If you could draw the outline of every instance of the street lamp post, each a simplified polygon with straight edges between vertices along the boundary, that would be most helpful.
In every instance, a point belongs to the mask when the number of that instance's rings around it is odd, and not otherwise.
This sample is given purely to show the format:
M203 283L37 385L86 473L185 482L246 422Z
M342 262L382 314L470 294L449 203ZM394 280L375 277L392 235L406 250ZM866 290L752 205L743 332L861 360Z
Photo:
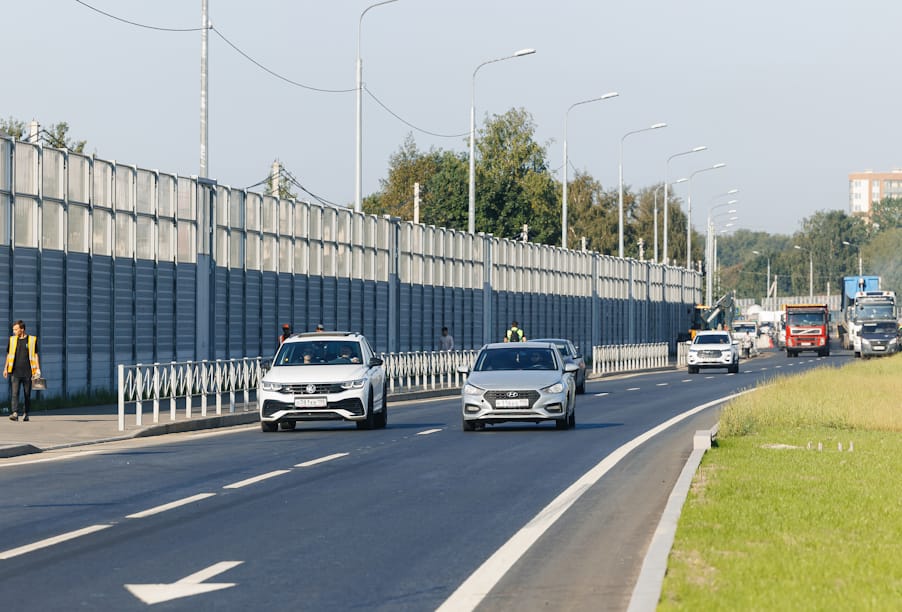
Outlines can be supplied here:
M385 0L368 6L360 15L358 29L356 63L356 160L355 183L355 203L354 210L360 212L362 208L362 93L363 85L362 76L361 39L362 23L364 15L371 9L383 5L395 2L398 0Z
M668 252L668 225L669 221L668 200L669 163L673 159L677 157L703 151L708 148L703 145L692 149L674 154L668 157L665 164L664 194L663 215L663 255L662 259L665 264L669 261ZM682 182L689 179L682 179L676 182Z
M738 203L738 200L734 199L727 202L709 207L706 226L706 247L705 251L706 267L706 304L712 304L712 292L714 265L716 254L716 237L714 234L714 223L712 213L716 209L732 205ZM736 209L730 209L728 213L735 213ZM735 192L739 190L731 190Z
M691 210L692 188L692 180L695 175L700 173L725 167L726 163L717 163L712 166L700 169L690 174L689 179L687 203L687 263L686 268L691 270Z
M567 136L567 129L569 112L576 106L598 101L610 99L619 96L619 92L610 92L598 97L581 101L573 104L568 108L565 114L564 129L563 154L563 182L562 205L562 247L567 249L568 243L567 239L568 227L568 159Z
M618 227L619 247L619 257L624 258L624 214L623 191L623 142L630 135L658 129L668 126L666 123L660 122L652 125L648 127L628 132L622 136L620 140L619 159L619 223Z
M765 298L770 298L770 275L771 269L770 264L771 260L769 255L765 255L767 262L767 278L766 293ZM760 256L763 254L756 250L752 250L753 253Z
M803 251L807 251L809 254L809 298L812 299L813 297L813 251L810 249L804 248L798 245L794 245L794 248Z
M858 249L858 274L860 278L862 274L862 265L861 246L850 243L850 242L843 239L842 244Z
M664 184L660 185L654 189L654 259L654 263L658 263L658 210L657 197L658 193L663 186L666 194L668 184ZM665 217L664 224L664 243L666 244L666 229L667 225L666 218L666 206L664 212ZM688 181L688 178L682 178L669 184L673 185ZM662 257L661 262L665 264L667 263L666 252L666 247L664 248L664 257Z
M475 86L477 73L484 66L493 63L533 54L537 51L528 47L527 49L522 49L510 55L490 60L479 64L474 71L472 77L471 100L470 125L469 180L468 217L468 232L471 234L475 233Z

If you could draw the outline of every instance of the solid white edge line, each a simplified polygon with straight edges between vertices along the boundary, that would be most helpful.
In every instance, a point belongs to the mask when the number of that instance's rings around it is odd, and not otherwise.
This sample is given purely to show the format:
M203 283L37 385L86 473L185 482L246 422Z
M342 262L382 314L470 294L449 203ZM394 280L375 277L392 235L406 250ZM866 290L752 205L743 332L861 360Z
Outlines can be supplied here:
M104 451L94 450L68 454L59 456L37 458L29 460L22 460L14 462L4 462L0 461L0 468L19 466L45 462L58 461L83 457L98 454Z
M591 487L633 450L672 426L706 409L724 403L749 391L744 391L720 398L686 411L651 429L619 447L571 485L514 535L478 568L437 608L437 612L455 612L475 609L507 572L540 537Z
M179 507L217 495L214 493L201 493L152 508L126 516L126 518L132 519L143 518L167 511Z
M30 544L11 549L6 551L0 552L0 560L5 560L70 540L106 529L113 526L112 524L98 524L49 538Z
M298 464L293 467L300 467L298 468L308 467L340 458L344 457L349 455L349 453L338 453L322 457Z
M274 471L263 474L224 486L223 489L235 489L240 488L271 478L291 472L288 470L276 470Z
M419 432L415 435L428 435L442 431L442 429L438 428L434 428L436 429L431 429Z

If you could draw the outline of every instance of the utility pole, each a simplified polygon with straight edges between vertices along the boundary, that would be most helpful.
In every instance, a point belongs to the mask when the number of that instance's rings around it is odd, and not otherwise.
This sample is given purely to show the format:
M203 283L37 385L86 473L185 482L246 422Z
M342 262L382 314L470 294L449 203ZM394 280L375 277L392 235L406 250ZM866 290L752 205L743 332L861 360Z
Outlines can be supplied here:
M280 187L281 165L280 161L277 159L272 163L271 178L271 196L280 197Z
M202 6L201 57L201 81L200 104L200 153L199 176L208 177L208 162L207 158L208 142L208 48L208 0L201 0Z
M414 202L413 221L416 225L419 223L420 211L420 186L419 182L414 182Z

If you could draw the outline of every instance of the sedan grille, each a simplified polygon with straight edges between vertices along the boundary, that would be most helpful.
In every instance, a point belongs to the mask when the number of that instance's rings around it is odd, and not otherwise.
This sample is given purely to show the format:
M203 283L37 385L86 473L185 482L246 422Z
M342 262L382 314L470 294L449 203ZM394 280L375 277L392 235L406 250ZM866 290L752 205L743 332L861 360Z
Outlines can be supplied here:
M518 391L504 391L492 390L486 392L484 397L490 403L493 408L499 407L497 403L501 400L501 409L520 409L527 410L531 408L539 398L539 392L534 390ZM525 405L502 405L505 403L522 403L522 400L526 400Z

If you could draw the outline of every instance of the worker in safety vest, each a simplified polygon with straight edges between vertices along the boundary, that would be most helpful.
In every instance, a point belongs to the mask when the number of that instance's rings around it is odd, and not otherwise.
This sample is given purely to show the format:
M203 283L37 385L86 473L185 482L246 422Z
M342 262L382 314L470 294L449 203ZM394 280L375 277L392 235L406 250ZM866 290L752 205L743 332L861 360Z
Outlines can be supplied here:
M505 336L503 342L525 342L527 339L522 329L520 329L517 321L516 320L511 323L511 328L506 331Z
M19 388L23 388L24 400L23 421L29 421L30 401L30 396L32 388L32 378L41 376L37 344L37 336L27 336L25 324L22 320L17 320L12 327L13 334L9 340L8 352L4 372L4 378L9 378L11 383L11 411L10 420L18 421Z

